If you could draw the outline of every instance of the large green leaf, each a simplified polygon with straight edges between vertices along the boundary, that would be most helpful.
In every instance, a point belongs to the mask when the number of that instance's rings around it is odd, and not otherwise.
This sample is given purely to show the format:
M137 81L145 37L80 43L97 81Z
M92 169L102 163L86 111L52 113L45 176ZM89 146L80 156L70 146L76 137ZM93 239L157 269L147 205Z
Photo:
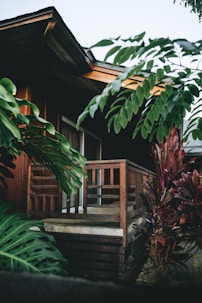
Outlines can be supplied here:
M56 246L55 240L53 236L48 234L44 231L43 222L40 220L31 220L26 214L15 212L16 213L9 212L11 207L7 202L1 201L0 204L0 270L24 272L22 271L32 272L51 273L63 275L68 275L67 268L68 262L62 255Z
M9 119L9 118L5 112L4 111L0 111L0 120L4 126L6 128L12 133L13 137L14 137L20 140L21 138L20 131L16 125L13 121L14 120Z
M67 140L62 134L56 133L58 139L60 138L60 140L55 140L54 138L47 136L42 135L43 128L39 128L33 125L28 127L28 131L22 134L23 139L22 143L17 142L17 146L28 155L30 159L42 164L44 167L48 168L50 172L54 175L64 191L70 193L75 192L76 188L80 187L81 183L80 179L85 176L84 170L84 166L86 162L86 158L79 153L79 152L72 148ZM71 180L67 177L70 176Z
M77 151L73 149L65 136L57 132L53 124L40 116L39 108L33 103L28 100L24 99L15 98L16 88L12 81L7 78L2 78L0 82L0 147L7 147L7 154L11 155L13 159L22 152L26 153L32 161L36 161L49 169L52 174L54 175L64 191L68 193L68 194L76 191L74 189L81 186L81 178L85 175L83 170L86 160L86 158ZM26 115L22 114L21 107L26 106L30 108L30 114ZM4 174L8 171L1 171L1 178L8 177ZM103 102L104 98L102 97L100 101ZM65 181L68 177L68 181L63 182L63 178ZM101 107L99 103L96 105Z
M7 92L12 95L16 95L17 89L14 83L8 78L5 77L1 79L0 82L1 85L4 86Z

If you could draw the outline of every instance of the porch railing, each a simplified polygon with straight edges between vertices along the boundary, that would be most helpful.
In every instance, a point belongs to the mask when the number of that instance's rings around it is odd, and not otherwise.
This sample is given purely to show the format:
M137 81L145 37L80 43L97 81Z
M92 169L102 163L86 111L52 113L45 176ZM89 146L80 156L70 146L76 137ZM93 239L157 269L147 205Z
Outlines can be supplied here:
M70 203L67 201L66 210L62 209L62 192L57 182L53 179L48 171L39 165L30 165L29 172L28 197L28 211L33 217L77 218L87 219L98 222L104 222L109 224L118 226L125 231L128 224L134 217L140 214L143 209L143 202L139 194L143 192L143 184L149 180L153 180L155 174L147 169L125 159L118 159L116 160L105 160L87 161L86 170L87 178L84 179L82 193L79 199L79 194L74 197L74 207L70 207Z
M92 209L95 215L99 209L99 218L109 222L116 222L126 235L127 231L127 227L130 222L134 221L134 217L139 215L144 211L143 202L139 194L144 192L143 184L154 179L154 173L134 163L124 159L119 160L88 161L86 167L87 179L85 179L83 194L84 199L83 203L84 213L92 213Z

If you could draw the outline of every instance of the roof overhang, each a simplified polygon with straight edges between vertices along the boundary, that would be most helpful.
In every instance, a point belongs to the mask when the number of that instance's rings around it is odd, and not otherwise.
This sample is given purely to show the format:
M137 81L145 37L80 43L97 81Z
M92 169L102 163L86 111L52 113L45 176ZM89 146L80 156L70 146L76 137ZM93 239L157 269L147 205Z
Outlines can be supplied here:
M0 39L1 45L0 49L1 63L0 77L9 76L14 74L18 77L27 77L33 74L43 81L47 81L47 85L50 85L48 81L55 82L64 87L72 87L72 89L79 88L81 92L84 90L92 96L101 92L105 85L115 79L119 74L123 72L124 67L117 67L97 61L91 52L82 47L68 28L54 7L48 7L35 12L0 21ZM144 78L134 76L124 82L122 87L127 87L134 88L143 82ZM159 87L154 90L160 90L164 87Z
M113 69L109 64L108 66L104 65L102 65L97 62L97 65L95 64L90 72L84 75L85 78L94 80L102 82L106 84L110 83L117 78L117 76L124 72L125 67L116 67L118 68L113 67ZM142 84L146 77L140 76L132 76L127 79L123 81L122 86L124 88L129 88L135 90L138 86ZM164 90L164 86L163 85L159 85L154 87L155 88L151 90L151 94L156 94L157 96L160 92Z
M27 14L6 20L0 22L0 37L1 45L0 54L6 54L6 50L12 59L13 57L16 62L31 64L34 57L36 65L36 60L44 59L48 50L49 52L49 56L54 55L60 63L68 68L69 72L75 74L82 74L90 71L93 63L83 47L81 47L73 35L67 27L54 7L50 7L43 9L36 12Z

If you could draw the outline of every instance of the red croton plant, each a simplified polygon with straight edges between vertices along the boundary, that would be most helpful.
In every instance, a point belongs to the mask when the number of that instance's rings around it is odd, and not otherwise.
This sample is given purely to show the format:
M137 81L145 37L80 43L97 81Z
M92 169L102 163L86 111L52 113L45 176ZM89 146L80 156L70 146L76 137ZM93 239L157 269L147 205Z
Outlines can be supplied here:
M169 274L169 270L177 269L182 266L186 266L187 259L191 258L196 249L202 248L202 185L200 184L199 173L196 167L195 158L191 158L182 148L183 141L180 138L177 128L173 128L169 136L161 143L153 143L152 155L156 168L156 178L155 183L146 185L147 193L146 197L149 211L147 213L147 219L151 221L152 225L152 230L150 240L150 256L154 263L156 272L156 277L161 277L165 274Z

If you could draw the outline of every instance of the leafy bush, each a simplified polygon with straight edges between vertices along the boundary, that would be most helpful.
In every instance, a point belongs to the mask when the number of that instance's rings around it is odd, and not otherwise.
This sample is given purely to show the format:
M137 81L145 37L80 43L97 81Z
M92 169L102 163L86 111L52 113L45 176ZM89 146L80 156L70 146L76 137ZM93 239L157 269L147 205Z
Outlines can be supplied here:
M175 270L186 266L187 259L190 259L197 250L202 248L202 186L199 179L199 174L195 167L195 159L188 156L182 148L182 140L179 139L179 133L175 127L167 138L163 142L154 144L152 152L153 158L156 165L156 180L155 184L145 184L147 194L143 198L147 206L147 218L151 223L153 228L150 237L151 243L150 250L150 257L153 261L157 280Z

